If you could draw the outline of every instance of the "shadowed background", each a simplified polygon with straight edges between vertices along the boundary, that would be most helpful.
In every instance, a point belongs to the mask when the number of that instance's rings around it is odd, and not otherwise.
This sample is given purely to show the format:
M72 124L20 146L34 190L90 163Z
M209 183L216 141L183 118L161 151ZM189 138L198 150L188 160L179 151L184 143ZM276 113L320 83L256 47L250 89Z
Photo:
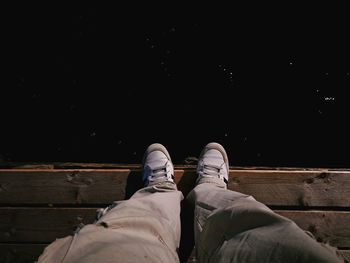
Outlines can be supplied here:
M93 6L41 6L27 5L5 9L3 41L6 47L3 51L5 68L1 89L1 104L0 159L4 161L59 161L139 163L146 147L153 142L163 143L169 150L175 163L183 163L187 156L197 156L206 142L215 141L223 144L227 150L232 165L255 166L350 167L348 149L350 145L349 130L347 123L349 98L347 90L350 82L349 43L347 36L349 18L338 9L282 9L266 13L259 9L224 8L216 10L183 9L179 11L167 6L130 8Z

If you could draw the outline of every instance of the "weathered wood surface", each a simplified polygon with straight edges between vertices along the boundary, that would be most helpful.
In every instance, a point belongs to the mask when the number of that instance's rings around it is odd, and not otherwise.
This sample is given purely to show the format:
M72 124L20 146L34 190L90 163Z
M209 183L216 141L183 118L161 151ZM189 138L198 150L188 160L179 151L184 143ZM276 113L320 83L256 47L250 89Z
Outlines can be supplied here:
M254 170L250 171L242 170L232 170L230 174L229 189L253 195L257 200L268 205L283 206L318 207L324 206L333 207L350 207L350 173L347 171L328 171L324 170L316 171L289 171L285 170L281 171L275 170Z
M350 248L350 212L340 211L306 211L276 210L277 213L283 216L291 219L301 228L312 233L319 242L328 243L333 246Z
M52 164L0 164L0 212L0 262L33 262L42 251L45 246L57 238L71 234L80 225L93 222L96 209L109 204L113 201L127 198L141 186L140 176L141 172L140 165L99 164L75 163L54 163ZM276 212L293 220L303 229L312 232L319 241L329 242L333 245L346 249L350 248L350 177L350 169L299 168L231 167L229 189L253 195L257 200L277 209L282 208ZM185 195L193 188L196 177L194 165L176 166L175 179L179 188ZM350 259L350 251L344 249L343 253ZM295 208L299 210L283 210Z
M89 205L108 204L116 200L121 200L129 196L141 186L140 179L141 169L86 169L80 170L68 169L0 169L0 205L48 205L52 204L69 205ZM310 170L264 170L232 169L230 172L229 189L252 195L259 201L272 206L330 207L350 207L350 171ZM179 188L186 194L193 188L196 177L194 169L176 169L175 178Z
M51 162L47 163L43 162L38 163L34 162L0 162L0 169L58 169L141 169L141 164L131 164L109 163L85 163L63 162ZM229 166L234 170L238 169L241 170L286 170L311 171L315 170L346 171L350 171L350 168L334 168L306 167L272 167L248 166L250 167L242 166ZM189 163L185 159L185 164L175 165L179 169L196 169L196 157L194 157Z
M31 263L37 260L43 251L47 244L0 244L0 262L5 263ZM198 263L198 261L194 255L194 252L192 254L186 263ZM340 251L350 262L350 250L340 250Z
M92 223L95 217L96 208L0 208L0 242L24 242L47 243L59 238L73 233L78 225ZM350 212L340 211L290 211L276 210L276 212L293 220L303 229L312 232L318 240L327 241L334 246L343 247L350 247Z
M0 243L0 262L5 263L32 263L36 261L43 251L47 244L8 244Z
M106 204L110 203L114 200L122 200L125 196L125 190L128 176L134 172L128 169L108 170L32 170L0 170L0 204L34 204L39 205L62 204Z
M72 234L77 228L83 224L88 224L93 222L95 218L97 208L17 208L9 207L7 208L0 208L0 242L16 242L23 243L27 242L44 243L49 243L56 239Z

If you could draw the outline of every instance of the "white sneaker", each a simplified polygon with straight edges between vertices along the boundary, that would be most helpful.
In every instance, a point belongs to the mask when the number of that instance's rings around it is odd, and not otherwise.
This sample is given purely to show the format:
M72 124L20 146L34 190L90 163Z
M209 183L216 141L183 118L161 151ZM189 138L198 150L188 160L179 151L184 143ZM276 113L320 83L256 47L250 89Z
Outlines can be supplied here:
M222 145L213 142L206 145L202 151L199 158L197 168L197 173L198 175L197 182L202 178L218 178L227 184L228 183L229 165L227 154L225 150Z
M170 156L168 152L164 146L158 143L154 143L147 148L143 157L142 167L143 169L143 174L142 178L143 180L144 186L153 185L161 182L168 181L174 183L174 167L171 160Z

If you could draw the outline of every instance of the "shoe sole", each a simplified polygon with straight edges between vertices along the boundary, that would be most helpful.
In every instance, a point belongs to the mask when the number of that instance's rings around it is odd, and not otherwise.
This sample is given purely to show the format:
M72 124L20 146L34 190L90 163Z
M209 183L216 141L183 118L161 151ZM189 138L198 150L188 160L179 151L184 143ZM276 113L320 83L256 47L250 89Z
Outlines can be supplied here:
M222 155L224 159L224 161L226 165L227 170L229 173L229 163L227 154L224 148L221 144L213 142L212 142L210 143L209 143L205 146L200 155L199 159L201 159L204 154L209 150L214 149L219 151Z
M172 162L169 152L167 150L162 144L158 143L154 143L149 146L148 147L145 152L142 159L142 166L144 166L144 161L145 163L146 158L151 152L156 151L160 151L166 155L168 159Z

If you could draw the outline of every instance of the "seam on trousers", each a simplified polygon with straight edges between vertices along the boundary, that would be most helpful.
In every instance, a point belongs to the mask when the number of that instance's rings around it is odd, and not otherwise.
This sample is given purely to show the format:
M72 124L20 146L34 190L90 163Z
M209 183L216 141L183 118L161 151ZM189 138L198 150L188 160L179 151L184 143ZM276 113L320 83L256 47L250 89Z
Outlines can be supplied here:
M64 256L61 261L61 263L64 263L67 257L67 256L71 250L72 247L74 242L75 241L78 234L77 232L76 234L73 235L75 236L73 236L68 248Z

